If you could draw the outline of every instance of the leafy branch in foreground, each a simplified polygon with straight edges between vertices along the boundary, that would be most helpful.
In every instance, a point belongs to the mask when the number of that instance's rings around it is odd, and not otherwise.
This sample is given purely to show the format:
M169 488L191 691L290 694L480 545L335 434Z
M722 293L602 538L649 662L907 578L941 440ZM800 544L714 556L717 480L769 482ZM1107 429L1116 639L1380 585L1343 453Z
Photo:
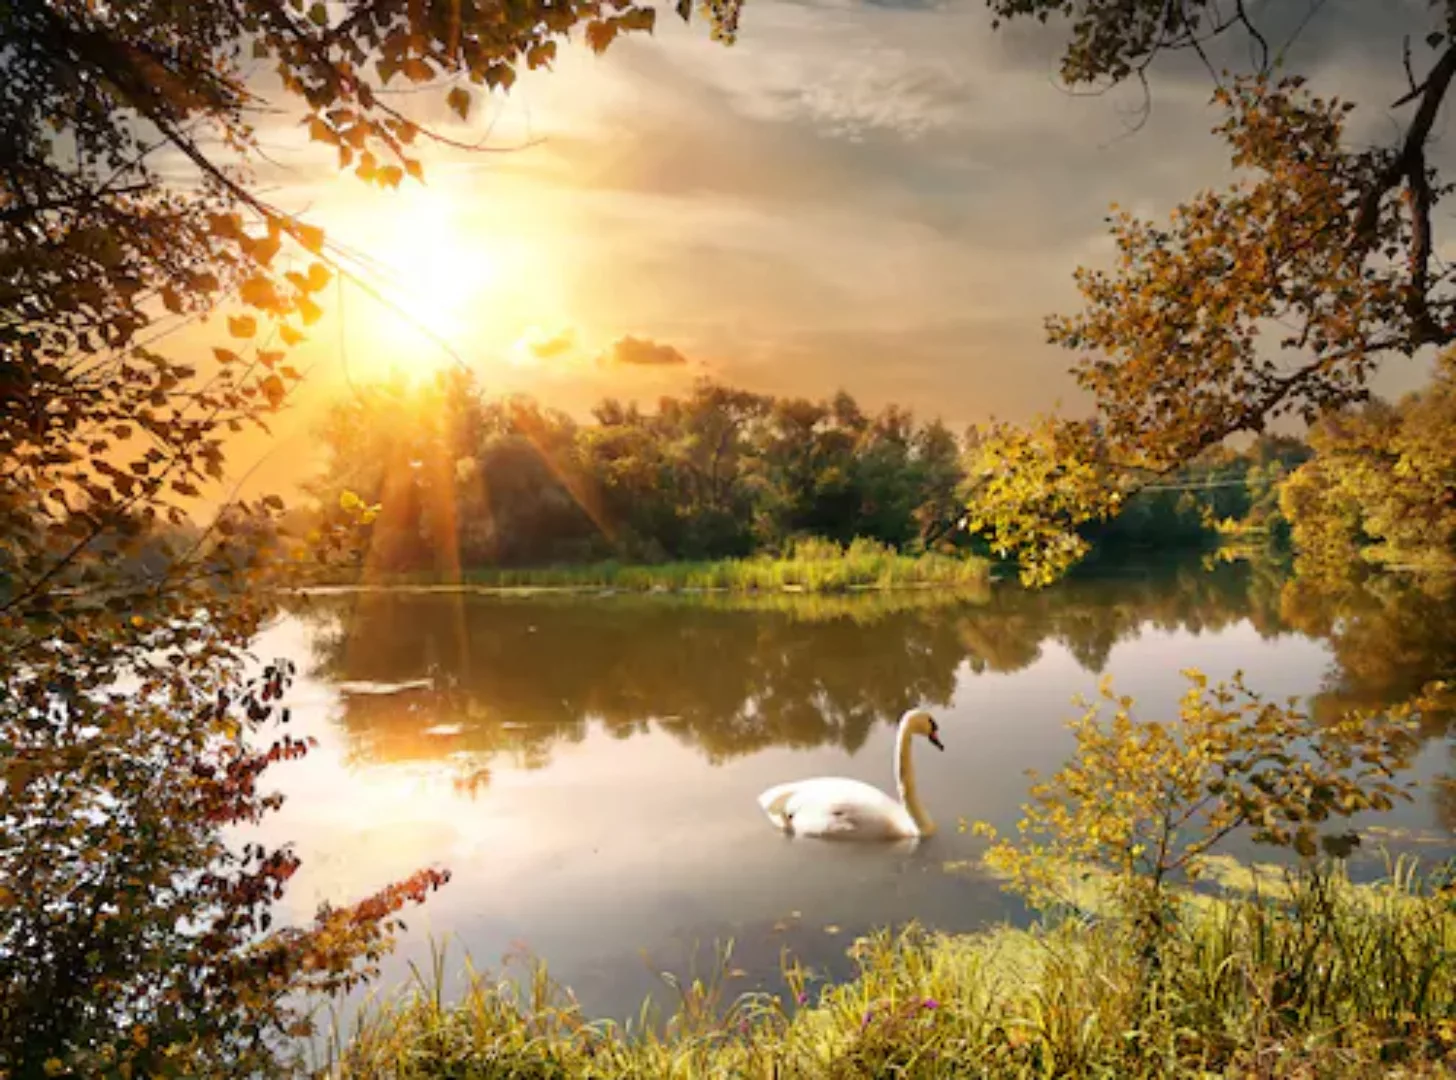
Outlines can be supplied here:
M996 555L1018 559L1022 584L1032 586L1049 584L1085 556L1091 545L1077 530L1080 526L1113 516L1124 498L1117 476L1101 461L1095 428L1087 423L1045 420L1032 429L999 424L978 435L967 455L967 530L987 537Z
M1403 58L1410 89L1392 108L1415 108L1394 146L1352 147L1347 128L1354 103L1312 93L1299 75L1275 79L1274 68L1285 60L1259 26L1279 5L1227 7L1201 0L1171 6L1159 0L991 0L997 22L1029 18L1068 20L1073 33L1062 58L1062 77L1072 86L1144 81L1154 57L1167 50L1194 50L1215 76L1213 102L1224 114L1215 132L1227 143L1238 180L1224 189L1204 191L1176 208L1165 224L1116 210L1109 222L1118 257L1111 269L1080 268L1075 277L1085 303L1079 314L1048 319L1049 340L1081 354L1072 372L1094 399L1109 487L1127 497L1145 472L1166 474L1234 434L1260 432L1284 416L1311 423L1368 400L1370 379L1389 359L1456 342L1456 271L1437 259L1436 207L1454 188L1428 161L1427 149L1456 69L1456 3L1430 2L1426 71L1408 44ZM1040 529L1018 522L1014 503L982 524L990 543L1017 556L1027 581L1046 582L1063 572L1080 556L1064 522ZM1225 34L1244 35L1252 46L1253 71L1227 79L1213 73L1206 47ZM1020 487L1031 496L1020 507L1026 517L1046 511L1034 496L1041 466L1033 464ZM1071 516L1071 526L1097 517L1086 506ZM1067 456L1068 469L1081 469L1090 459Z
M1383 713L1351 712L1332 723L1318 723L1296 706L1267 701L1245 687L1240 677L1210 688L1204 675L1192 670L1185 673L1191 682L1174 723L1136 720L1131 697L1118 697L1106 681L1101 696L1117 708L1111 722L1101 722L1095 704L1071 726L1077 741L1076 757L1050 778L1034 785L1015 839L1000 837L992 826L978 822L973 828L993 841L985 861L1008 878L1008 886L1041 906L1073 902L1069 884L1093 870L1107 876L1117 903L1153 941L1166 923L1173 885L1197 880L1217 844L1243 829L1257 842L1292 849L1306 859L1321 851L1341 857L1359 842L1355 831L1321 832L1326 823L1370 810L1384 810L1409 794L1397 775L1408 766L1417 744L1413 719L1422 698Z
M394 913L444 879L428 870L354 907L326 910L312 927L274 927L271 911L298 862L288 849L229 848L223 829L252 822L279 804L256 786L266 767L307 751L291 737L267 742L291 673L276 667L250 690L248 647L268 617L286 567L282 500L226 494L228 441L238 432L267 426L303 376L287 358L321 316L320 296L347 260L319 229L265 200L252 169L265 158L257 116L288 111L361 182L388 189L424 176L417 143L464 144L405 115L394 90L433 89L463 122L477 93L505 92L521 72L546 67L575 32L599 53L619 34L651 30L655 13L628 0L533 0L509 4L432 0L52 2L0 6L0 429L0 1075L254 1075L277 1068L279 1039L297 1029L294 994L350 984L386 946ZM345 547L339 538L378 511L353 502L328 519L302 552L326 563ZM177 358L167 338L232 304L212 350ZM737 3L715 0L707 9L731 38ZM268 101L257 90L266 74L282 90ZM216 510L205 529L191 528L189 514Z
M101 633L87 646L98 654L155 648L157 670L133 665L131 689L90 683L70 672L13 673L0 697L0 821L0 1018L0 1075L94 1075L258 1075L274 1068L280 1039L309 1031L303 995L349 988L370 973L369 963L387 948L399 911L449 880L443 871L426 869L356 904L321 908L313 925L274 928L272 910L300 863L289 846L229 845L222 830L256 823L283 800L259 786L271 765L306 755L310 742L268 730L289 720L283 701L294 672L284 661L243 683L230 665L232 624L203 614L154 628L138 616L119 639ZM220 679L199 674L211 667L226 672Z

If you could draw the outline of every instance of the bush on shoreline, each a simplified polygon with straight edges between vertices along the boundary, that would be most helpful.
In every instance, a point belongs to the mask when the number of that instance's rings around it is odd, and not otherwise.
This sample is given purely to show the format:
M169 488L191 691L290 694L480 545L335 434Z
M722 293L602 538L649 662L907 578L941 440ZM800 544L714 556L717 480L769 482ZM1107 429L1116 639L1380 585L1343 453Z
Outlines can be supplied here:
M794 543L782 557L760 556L704 562L679 562L650 565L621 564L616 562L509 569L483 568L462 571L457 580L446 580L433 573L406 573L367 577L327 577L327 584L371 586L463 586L485 589L611 589L625 591L809 592L822 593L938 586L974 589L989 582L989 564L980 559L931 553L909 556L871 540L856 539L847 548L829 540L809 539Z

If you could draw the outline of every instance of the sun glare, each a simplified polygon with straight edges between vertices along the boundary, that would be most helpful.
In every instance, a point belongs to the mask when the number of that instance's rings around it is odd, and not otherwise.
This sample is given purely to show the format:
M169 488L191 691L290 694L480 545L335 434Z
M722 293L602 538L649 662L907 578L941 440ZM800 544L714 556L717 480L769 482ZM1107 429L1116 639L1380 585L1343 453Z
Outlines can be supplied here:
M502 274L499 260L486 238L473 235L463 219L463 209L448 196L424 192L392 220L390 232L381 247L380 256L396 286L412 308L411 314L439 324L430 327L438 333L459 332L471 311L486 300Z
M366 280L385 300L369 298L366 328L371 353L378 362L392 364L407 358L412 364L439 350L432 337L457 348L488 318L506 270L503 246L470 223L467 204L445 192L428 188L397 192L398 202L379 211L359 228L360 240L354 245L364 263Z
M329 232L352 255L363 283L344 287L344 332L358 372L369 378L395 370L421 372L462 363L472 367L515 371L524 377L546 360L564 361L565 339L552 341L553 328L573 326L572 304L561 265L562 241L550 218L532 210L528 192L510 202L489 196L489 190L473 172L430 174L428 186L408 184L396 191L353 194L335 206ZM538 351L516 344L528 334Z

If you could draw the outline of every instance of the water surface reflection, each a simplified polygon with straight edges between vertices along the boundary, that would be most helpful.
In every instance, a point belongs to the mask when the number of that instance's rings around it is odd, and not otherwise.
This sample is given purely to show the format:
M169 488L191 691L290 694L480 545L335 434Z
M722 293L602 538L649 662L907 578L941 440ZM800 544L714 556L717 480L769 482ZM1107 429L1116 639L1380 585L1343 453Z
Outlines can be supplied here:
M291 799L269 831L298 840L306 864L295 900L343 899L432 860L450 865L456 878L412 925L401 959L420 955L427 933L454 937L485 965L521 947L546 958L593 1012L625 1017L656 983L654 969L682 970L717 937L737 938L741 989L771 985L784 945L835 976L846 973L845 945L870 926L915 920L959 930L1018 912L990 880L944 869L976 855L978 843L954 829L959 816L1011 825L1025 790L1024 769L1053 770L1071 748L1064 724L1105 671L1148 712L1170 709L1185 686L1178 670L1197 665L1217 679L1239 669L1264 694L1314 696L1317 708L1389 700L1451 659L1453 598L1435 593L1344 596L1332 607L1245 563L1079 582L1032 595L1009 588L971 599L932 593L797 602L612 596L520 600L466 595L366 593L310 598L259 649L310 657L295 715L321 741L320 753L278 775ZM943 831L914 850L793 842L761 820L754 796L775 782L828 772L891 788L892 723L911 705L929 706L941 720L947 752L917 758L924 799ZM1428 796L1398 813L1401 826L1431 830L1443 803ZM1446 759L1438 739L1420 765L1432 791Z

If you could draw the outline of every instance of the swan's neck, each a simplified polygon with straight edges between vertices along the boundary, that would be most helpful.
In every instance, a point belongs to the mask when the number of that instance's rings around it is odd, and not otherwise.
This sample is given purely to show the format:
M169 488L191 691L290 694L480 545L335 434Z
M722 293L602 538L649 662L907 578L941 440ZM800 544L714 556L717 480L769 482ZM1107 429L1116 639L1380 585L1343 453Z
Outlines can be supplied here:
M901 802L905 807L922 836L930 836L935 830L935 825L919 800L911 751L912 733L902 726L898 733L895 763L896 781Z

